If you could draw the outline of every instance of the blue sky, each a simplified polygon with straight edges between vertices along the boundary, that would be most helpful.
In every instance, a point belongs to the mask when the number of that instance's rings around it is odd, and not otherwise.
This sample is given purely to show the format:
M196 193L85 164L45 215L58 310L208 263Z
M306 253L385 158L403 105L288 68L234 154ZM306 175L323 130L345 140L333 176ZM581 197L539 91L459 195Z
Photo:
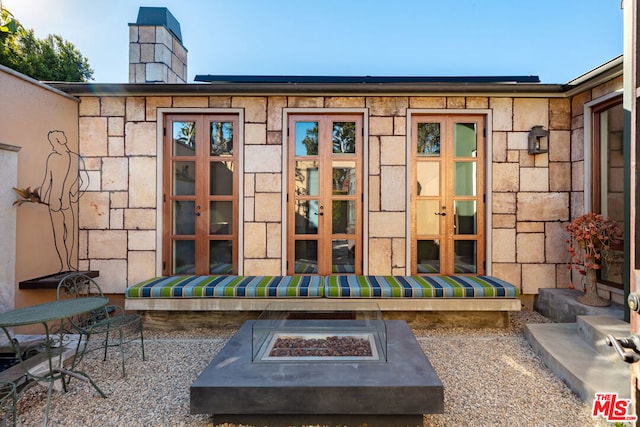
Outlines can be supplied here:
M316 0L162 0L156 1L102 0L0 0L26 28L33 28L40 39L49 34L58 34L74 44L87 59L94 70L94 81L102 83L122 83L128 81L128 24L136 21L139 6L167 7L180 23L184 44L188 51L188 77L191 82L196 74L428 76L539 75L543 83L565 83L621 54L623 50L623 13L620 0L543 0L529 1L507 0Z

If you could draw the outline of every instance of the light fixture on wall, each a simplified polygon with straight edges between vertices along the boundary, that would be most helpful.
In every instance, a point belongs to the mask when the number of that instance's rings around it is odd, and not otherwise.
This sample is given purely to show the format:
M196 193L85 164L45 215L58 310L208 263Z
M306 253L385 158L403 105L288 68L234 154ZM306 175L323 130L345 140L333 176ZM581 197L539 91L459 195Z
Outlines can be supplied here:
M542 125L537 125L532 127L528 135L528 154L538 154L547 153L549 149L549 131L544 129Z

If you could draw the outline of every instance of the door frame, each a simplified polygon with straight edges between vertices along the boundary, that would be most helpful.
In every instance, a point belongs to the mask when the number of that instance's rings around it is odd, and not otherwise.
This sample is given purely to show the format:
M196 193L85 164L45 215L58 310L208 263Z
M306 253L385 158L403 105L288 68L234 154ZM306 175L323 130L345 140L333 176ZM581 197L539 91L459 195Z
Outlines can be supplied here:
M237 212L238 228L237 233L238 237L237 248L237 267L238 275L243 275L244 257L244 139L244 109L240 108L158 108L156 112L156 207L156 276L162 276L163 255L165 250L163 238L164 222L163 196L164 168L164 123L167 115L186 115L193 114L216 115L236 115L238 119L237 165L238 169L238 201Z
M288 169L289 155L288 133L287 130L290 115L309 115L358 114L362 116L363 137L362 158L362 189L363 193L362 206L362 274L368 274L368 206L369 201L368 188L369 173L368 166L369 141L368 118L368 108L282 108L282 202L281 255L281 274L286 276L287 270L288 232L288 219L287 211L288 207L287 198L289 171Z
M412 124L413 116L432 115L446 115L450 116L463 115L469 115L484 116L486 133L485 142L485 160L484 164L485 186L485 261L486 265L484 274L491 275L492 269L492 187L492 109L428 109L408 108L406 122L406 155L407 177L412 176L414 166L412 162ZM413 200L411 179L406 179L406 196L405 221L406 225L405 260L405 275L411 275L411 243L412 239L411 228L411 212Z

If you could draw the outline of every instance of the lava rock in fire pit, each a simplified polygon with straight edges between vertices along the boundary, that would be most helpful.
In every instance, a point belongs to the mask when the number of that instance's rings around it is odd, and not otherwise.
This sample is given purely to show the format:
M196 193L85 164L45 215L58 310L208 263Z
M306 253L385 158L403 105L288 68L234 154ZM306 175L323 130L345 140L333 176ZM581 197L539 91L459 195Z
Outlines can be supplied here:
M345 357L354 356L359 357L372 356L372 352L369 340L361 338L349 336L330 336L325 338L315 338L307 339L299 337L278 337L269 355L271 357Z

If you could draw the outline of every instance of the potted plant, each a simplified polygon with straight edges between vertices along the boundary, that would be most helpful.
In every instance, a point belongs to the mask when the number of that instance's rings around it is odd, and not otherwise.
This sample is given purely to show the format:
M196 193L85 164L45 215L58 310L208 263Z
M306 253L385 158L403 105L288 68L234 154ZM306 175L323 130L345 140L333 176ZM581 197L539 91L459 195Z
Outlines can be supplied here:
M566 227L569 237L567 249L571 256L568 269L575 269L581 274L585 276L584 295L580 295L577 299L581 303L592 306L608 306L611 302L602 298L597 294L597 270L601 269L608 264L611 244L622 240L622 230L616 222L599 214L591 213L586 213L572 220ZM573 283L570 281L570 288L574 288Z

